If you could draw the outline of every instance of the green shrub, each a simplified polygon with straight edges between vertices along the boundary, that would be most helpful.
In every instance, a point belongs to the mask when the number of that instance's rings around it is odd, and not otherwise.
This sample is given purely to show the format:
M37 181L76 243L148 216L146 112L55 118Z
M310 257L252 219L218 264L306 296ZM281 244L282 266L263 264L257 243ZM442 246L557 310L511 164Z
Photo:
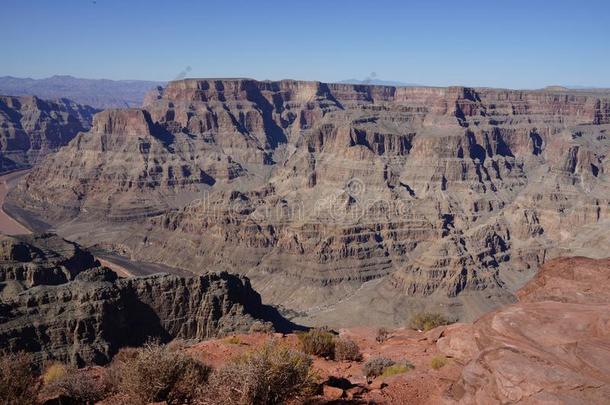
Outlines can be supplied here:
M448 363L448 359L446 357L442 356L436 356L432 358L431 363L431 367L436 370L440 369Z
M392 366L396 364L393 360L386 358L380 357L376 357L368 360L363 366L363 372L367 379L371 379L382 375L385 369Z
M156 343L149 343L138 349L129 349L118 355L113 364L113 373L120 392L128 396L131 403L138 404L166 401L170 404L178 404L191 403L199 396L208 379L212 368L194 359L180 351L171 350Z
M39 386L32 358L29 354L23 353L8 354L0 353L0 403L4 405L26 405L35 404Z
M335 341L334 355L334 359L340 361L360 361L362 358L359 347L358 347L357 343L350 339L341 338Z
M410 325L413 329L425 331L428 331L442 325L447 325L453 322L441 314L435 313L422 312L414 315L411 319Z
M221 368L213 372L210 378L209 391L206 397L210 399L210 404L229 405L240 405L244 404L265 405L281 404L289 400L293 400L305 397L313 393L315 386L315 377L311 369L312 359L305 354L271 342L259 349L234 359Z
M388 377L399 374L405 373L413 369L415 367L408 361L403 361L405 362L395 364L387 367L382 371L381 377Z
M302 349L304 353L321 357L333 357L335 348L335 339L333 334L323 329L312 329L312 330L298 334L298 338Z

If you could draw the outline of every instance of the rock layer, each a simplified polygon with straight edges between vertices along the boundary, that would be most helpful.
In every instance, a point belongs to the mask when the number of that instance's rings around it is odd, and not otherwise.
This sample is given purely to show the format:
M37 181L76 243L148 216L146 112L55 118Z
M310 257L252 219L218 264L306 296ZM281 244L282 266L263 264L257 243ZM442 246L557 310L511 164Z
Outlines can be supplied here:
M610 281L610 259L594 260L582 258L552 260L544 265L534 279L518 292L520 302L484 316L471 325L456 325L448 328L436 345L441 351L465 365L461 377L450 389L446 399L448 403L507 403L605 403L610 395L610 299L607 289Z
M98 115L91 131L82 134L32 172L12 193L9 201L56 225L61 233L89 244L102 242L135 259L159 262L193 270L212 267L248 275L266 300L297 312L308 323L347 325L365 322L402 323L416 310L433 309L471 320L497 305L515 301L514 293L549 257L569 253L603 256L607 247L599 240L610 223L608 172L610 113L610 95L602 92L523 91L464 88L405 88L293 81L263 82L247 79L189 79L169 83L165 89L156 89L147 96L143 110L111 110Z
M33 352L39 362L51 359L69 362L77 365L107 363L120 347L141 345L149 339L158 339L165 342L173 338L195 339L200 340L233 332L248 332L252 324L270 322L279 328L287 326L273 309L262 305L260 297L251 287L248 279L223 273L192 277L182 277L165 274L121 279L113 272L96 261L90 266L78 266L81 258L73 255L69 264L56 258L61 253L49 251L51 246L65 248L68 242L60 243L54 238L44 237L47 250L41 251L41 241L34 245L21 241L10 244L3 241L4 254L12 261L23 262L25 258L40 265L35 270L16 268L12 272L2 269L5 278L29 276L32 282L18 294L0 297L0 350ZM74 274L79 267L89 267L72 278L56 270L70 269Z
M56 150L60 147L65 145L76 136L79 132L88 130L91 125L92 116L97 110L91 107L75 103L67 99L59 99L55 101L43 100L33 96L22 96L18 97L6 96L0 96L0 173L28 167L48 153Z
M95 268L100 265L93 255L76 244L65 240L53 234L41 234L37 235L9 236L0 235L0 299L15 295L24 290L39 285L55 285L62 284L74 279L78 274L86 270Z

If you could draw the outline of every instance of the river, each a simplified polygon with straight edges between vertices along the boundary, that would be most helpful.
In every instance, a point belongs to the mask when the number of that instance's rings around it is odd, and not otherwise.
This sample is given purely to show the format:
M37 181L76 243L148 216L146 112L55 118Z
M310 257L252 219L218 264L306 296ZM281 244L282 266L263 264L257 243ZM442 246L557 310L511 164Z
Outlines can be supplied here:
M175 268L155 263L142 262L132 261L124 257L119 256L109 252L93 250L93 253L101 264L110 268L122 277L138 276L164 272L184 276L191 276L194 274L186 270ZM6 212L4 206L7 193L14 187L18 180L28 173L30 169L26 169L5 174L0 177L0 234L11 235L31 234L33 232L25 225L16 220ZM40 221L29 217L25 211L23 212L14 212L17 217L26 218L35 231L48 229L48 226ZM17 207L12 208L16 211L20 209Z

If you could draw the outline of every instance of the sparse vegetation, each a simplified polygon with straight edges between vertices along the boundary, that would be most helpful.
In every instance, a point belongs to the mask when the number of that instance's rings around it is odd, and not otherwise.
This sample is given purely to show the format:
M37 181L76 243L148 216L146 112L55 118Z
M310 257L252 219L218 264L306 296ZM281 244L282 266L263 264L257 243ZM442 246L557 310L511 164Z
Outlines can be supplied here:
M242 343L238 336L230 336L232 337L225 338L224 341L229 344L231 344L238 345Z
M444 366L448 363L448 359L446 357L442 356L436 356L432 358L431 362L431 366L434 370L438 370Z
M385 328L379 328L377 331L376 340L378 343L382 343L386 341L389 337L389 331Z
M43 388L43 392L48 396L59 395L64 395L76 403L83 404L92 404L101 400L113 393L113 388L111 380L107 378L105 373L94 375L87 372L83 372L69 366L55 363L48 368L43 377L48 375L54 377L47 380Z
M334 359L340 361L360 361L362 358L359 347L358 347L357 343L350 339L342 338L335 341L334 354Z
M312 330L298 334L298 338L302 349L304 353L321 357L328 357L332 358L334 356L335 346L335 339L333 334L323 329L312 329Z
M391 366L386 367L383 371L381 375L383 377L388 377L399 374L405 373L413 369L414 368L413 364L408 361L403 361L405 362L398 363Z
M25 353L8 354L0 353L0 403L7 405L26 405L35 404L39 386L35 372L31 356Z
M380 357L376 357L370 359L364 363L363 368L363 372L367 379L371 379L382 375L385 369L389 367L393 366L397 363L391 359Z
M53 363L46 367L42 375L43 383L46 386L64 377L68 372L68 368L65 364L59 363Z
M183 351L187 349L192 345L190 342L183 339L178 338L172 340L165 345L166 350L173 351Z
M210 378L209 391L206 397L210 404L237 405L246 404L261 405L266 404L270 405L284 403L288 400L307 396L312 393L315 386L315 377L311 370L312 359L305 354L291 349L283 345L277 345L272 341L259 349L231 361L223 367L215 371Z
M422 312L414 315L411 319L410 326L414 329L424 331L428 331L442 325L446 325L454 323L440 313Z
M137 349L128 349L123 354L119 353L113 364L119 391L128 396L131 403L143 404L151 402L166 401L170 404L188 404L201 395L211 371L210 367L179 351L171 350L156 343L147 343L144 347Z
M272 323L270 322L264 322L256 320L251 326L249 330L249 333L272 333L275 331Z

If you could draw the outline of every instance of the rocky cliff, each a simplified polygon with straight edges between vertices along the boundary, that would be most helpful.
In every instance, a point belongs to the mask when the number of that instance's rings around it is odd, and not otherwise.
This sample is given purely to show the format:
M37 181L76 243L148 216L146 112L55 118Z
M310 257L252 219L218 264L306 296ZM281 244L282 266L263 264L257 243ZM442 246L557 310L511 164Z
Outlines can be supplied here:
M469 320L498 305L515 301L514 292L551 256L574 253L602 256L608 253L604 240L610 222L608 172L610 113L610 95L602 92L524 91L478 88L407 88L295 81L263 82L247 79L191 79L172 82L148 94L143 109L105 111L97 115L91 131L77 136L68 146L48 158L11 193L9 201L56 225L60 233L88 244L103 242L135 259L154 261L196 270L210 266L248 275L265 299L300 314L302 321L321 324L402 323L412 312L427 308L442 311Z
M582 403L601 404L606 402L610 394L610 346L610 295L607 288L610 278L610 260L594 260L582 258L555 259L544 265L534 279L518 292L520 302L486 315L471 325L452 325L445 330L437 345L440 350L463 366L460 378L452 386L445 399L447 403L471 404L476 403Z
M7 298L13 296L26 289L39 285L56 285L65 283L72 280L80 273L86 270L95 268L100 265L93 255L76 244L65 240L53 234L40 234L38 235L8 236L0 235L0 298Z
M23 350L34 353L39 361L54 359L79 365L106 363L121 347L141 345L149 339L169 340L173 338L195 339L199 340L232 332L248 332L252 324L269 322L279 328L286 326L276 311L261 304L260 296L252 289L247 278L222 273L186 278L167 274L121 279L112 271L95 261L92 266L78 266L79 255L72 256L70 265L57 258L65 256L67 242L61 243L55 238L43 236L47 248L41 252L39 237L32 237L33 245L24 241L3 243L4 255L8 254L11 262L41 262L35 270L16 266L9 272L4 264L0 272L6 279L26 279L24 289L20 293L0 296L0 350L18 351ZM58 269L72 271L64 275ZM86 268L72 277L80 267ZM51 251L51 247L59 247L58 251Z
M43 100L33 96L22 96L18 97L6 96L0 96L0 173L27 167L33 164L46 154L66 144L75 137L77 133L88 130L91 125L92 115L98 111L91 107L75 103L67 99L59 99L55 101Z

